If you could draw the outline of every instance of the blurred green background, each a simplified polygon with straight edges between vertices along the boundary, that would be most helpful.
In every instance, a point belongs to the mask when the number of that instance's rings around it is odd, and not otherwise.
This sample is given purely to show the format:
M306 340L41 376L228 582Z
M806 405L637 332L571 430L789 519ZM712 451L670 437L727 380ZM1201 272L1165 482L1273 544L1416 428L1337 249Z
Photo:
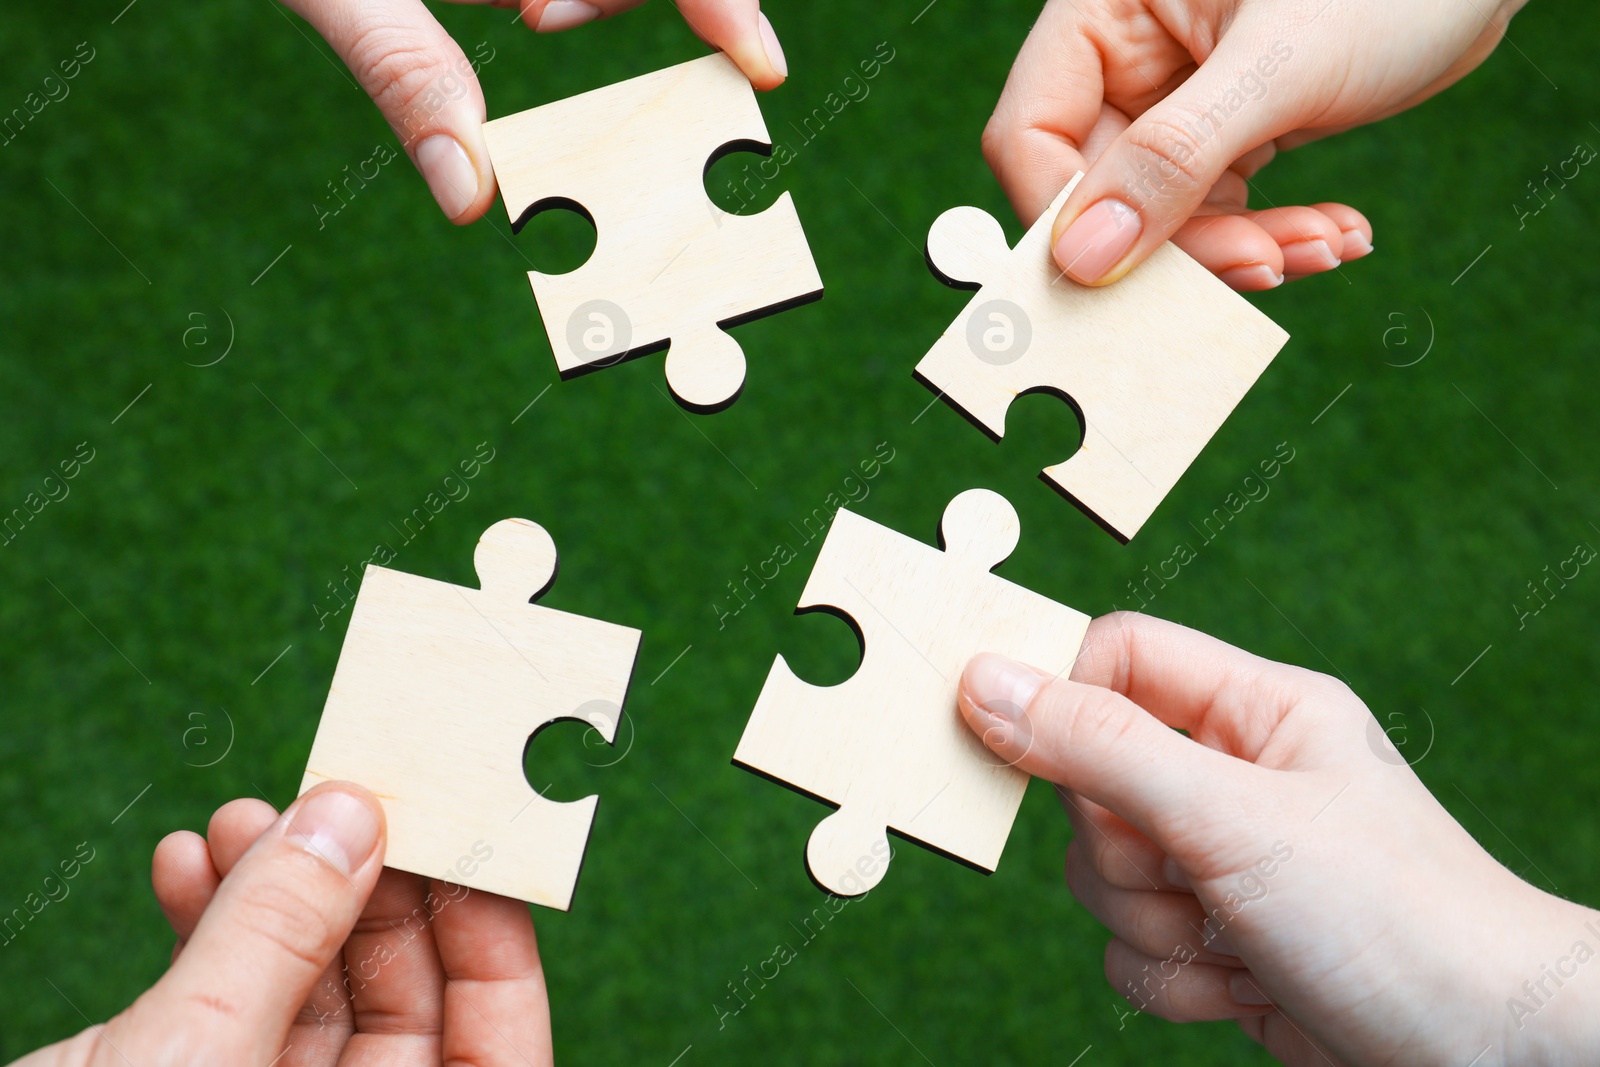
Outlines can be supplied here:
M1067 828L1048 787L1033 784L999 872L988 878L916 847L902 847L882 888L844 910L748 1008L719 1028L715 1005L821 902L801 862L805 837L826 809L728 764L774 653L820 684L853 671L855 640L835 619L791 616L816 544L721 628L726 583L761 560L885 441L894 452L857 511L929 541L945 501L974 484L1003 491L1023 516L1023 543L1001 574L1092 614L1132 604L1126 583L1188 541L1199 553L1149 608L1266 655L1341 674L1365 697L1444 804L1502 860L1540 886L1600 903L1594 626L1600 578L1586 571L1519 629L1526 584L1599 537L1592 363L1600 337L1593 250L1599 177L1587 170L1519 226L1529 182L1599 137L1589 8L1573 0L1533 3L1486 66L1443 97L1397 119L1282 157L1257 179L1258 204L1347 200L1373 219L1372 257L1256 299L1293 335L1289 345L1131 546L1122 547L1034 478L1076 443L1067 409L1045 397L1018 402L1005 443L992 444L910 378L910 369L967 298L936 284L921 259L926 227L946 206L977 203L1019 231L978 152L978 136L1037 7L1028 1L860 4L771 2L794 76L762 106L780 138L885 41L895 56L872 85L784 170L826 286L825 300L736 330L751 365L744 397L723 415L689 416L664 397L660 355L561 384L524 273L572 252L574 229L546 219L511 239L501 207L467 230L446 224L408 163L399 158L319 231L315 204L391 134L311 31L272 3L188 6L101 1L12 7L0 45L0 109L11 109L84 40L96 57L0 154L6 216L0 267L0 511L19 506L84 443L93 460L1 552L0 913L20 905L84 841L96 857L0 954L0 1054L7 1058L117 1012L162 971L172 942L147 886L152 846L237 795L293 798L340 647L346 615L318 624L318 599L485 442L495 458L394 562L400 569L470 585L477 534L508 514L544 523L562 551L561 577L543 603L644 629L619 762L563 726L534 747L535 773L557 798L603 797L572 913L536 913L565 1062L718 1063L987 1062L1101 1064L1264 1062L1232 1025L1178 1028L1144 1015L1121 1020L1100 968L1104 934L1060 884ZM703 54L669 3L657 2L620 19L539 40L497 9L436 7L467 52L494 50L482 76L491 115L502 115ZM1195 527L1284 442L1295 456L1269 488L1208 544Z

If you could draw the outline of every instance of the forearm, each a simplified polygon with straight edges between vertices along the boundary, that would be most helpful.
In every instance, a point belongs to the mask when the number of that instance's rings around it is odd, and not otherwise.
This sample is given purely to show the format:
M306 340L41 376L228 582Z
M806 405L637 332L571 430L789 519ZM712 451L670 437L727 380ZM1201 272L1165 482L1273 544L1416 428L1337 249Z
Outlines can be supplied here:
M1600 1063L1600 912L1541 892L1544 913L1536 927L1537 933L1520 944L1512 956L1521 966L1501 979L1489 1008L1497 1013L1504 1036L1501 1049L1494 1050L1484 1061L1527 1067Z

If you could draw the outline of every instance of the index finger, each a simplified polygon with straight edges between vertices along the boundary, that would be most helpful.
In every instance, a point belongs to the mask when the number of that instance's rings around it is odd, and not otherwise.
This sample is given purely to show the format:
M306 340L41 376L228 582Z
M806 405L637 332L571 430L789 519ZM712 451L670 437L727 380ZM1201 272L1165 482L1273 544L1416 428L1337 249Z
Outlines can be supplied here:
M727 54L758 90L768 90L782 83L787 74L786 58L768 17L759 10L759 0L673 0L690 29L709 45ZM569 29L596 19L617 15L640 5L645 0L493 0L498 6L517 7L524 23L542 33ZM480 0L458 0L458 2L484 2Z
M1135 612L1117 612L1092 620L1070 676L1072 680L1110 689L1127 697L1166 725L1187 731L1196 741L1251 760L1284 715L1301 700L1308 683L1323 676L1260 657L1196 630Z
M983 153L1022 223L1031 226L1076 172L1088 170L1088 148L1098 126L1113 119L1103 107L1105 87L1101 56L1087 35L1074 5L1048 3L1026 40L1010 72L996 109L983 132Z
M485 1067L548 1067L553 1061L547 991L528 904L516 900L435 880L430 890L444 902L433 921L433 934L445 976L443 1058L445 1063L469 1063Z

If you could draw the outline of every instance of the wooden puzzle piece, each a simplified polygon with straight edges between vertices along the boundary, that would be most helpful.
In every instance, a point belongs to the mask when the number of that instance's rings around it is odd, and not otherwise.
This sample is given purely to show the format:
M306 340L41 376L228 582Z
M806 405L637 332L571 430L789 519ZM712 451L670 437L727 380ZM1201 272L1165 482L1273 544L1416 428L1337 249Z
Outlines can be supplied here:
M973 489L954 497L943 513L938 550L840 508L801 597L799 611L826 609L850 619L862 641L862 666L837 687L815 687L795 676L781 655L776 658L735 753L734 762L839 806L811 834L805 854L812 878L838 896L857 896L879 883L888 862L888 828L989 872L997 865L1029 777L1000 759L964 724L955 704L959 679L967 660L981 651L998 652L1062 675L1070 671L1088 626L1089 617L989 573L1017 546L1021 523L1009 502L989 490Z
M947 285L979 291L916 367L916 375L997 440L1004 435L1007 408L1017 396L1034 391L1054 393L1075 406L1085 429L1077 454L1044 470L1042 476L1125 543L1134 536L1289 338L1285 331L1170 242L1122 279L1106 287L1084 287L1064 277L1051 257L1050 226L1081 174L1076 176L1012 251L998 222L980 208L958 207L945 212L932 224L927 245L928 262Z
M595 795L569 803L549 802L532 789L524 772L523 755L533 733L557 719L579 719L613 742L640 638L640 631L531 604L553 584L558 554L547 531L526 519L506 519L488 528L474 556L480 591L368 564L365 571L300 792L329 779L353 780L377 794L385 809L389 835L385 865L564 910L569 907L598 799Z
M579 269L557 276L530 270L529 277L560 370L565 377L669 345L665 374L676 397L693 410L717 410L735 400L745 380L745 361L740 346L724 329L821 297L822 285L789 193L758 215L740 216L723 212L705 195L704 176L710 165L728 151L770 151L770 139L749 81L726 56L716 54L486 123L484 132L506 209L515 228L546 207L564 207L585 214L597 229L594 252Z

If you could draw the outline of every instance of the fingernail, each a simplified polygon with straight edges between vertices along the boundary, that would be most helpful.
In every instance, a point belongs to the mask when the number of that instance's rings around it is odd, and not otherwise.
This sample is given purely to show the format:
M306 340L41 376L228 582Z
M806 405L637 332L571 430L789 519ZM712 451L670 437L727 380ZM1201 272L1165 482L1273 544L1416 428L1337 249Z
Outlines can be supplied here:
M968 668L965 676L969 695L978 706L992 717L1011 723L1019 722L1024 711L1043 684L1043 678L1033 669L997 654L985 653L976 657Z
M1285 277L1264 264L1256 264L1249 266L1231 268L1220 273L1219 278L1231 288L1241 292L1258 291L1275 288L1283 283Z
M1237 1004L1248 1006L1260 1006L1271 1005L1272 1001L1260 990L1251 974L1247 971L1238 971L1229 978L1230 994Z
M1187 876L1173 858L1169 856L1165 859L1163 867L1163 876L1170 885L1179 890L1192 891L1192 886Z
M778 73L787 78L788 72L785 54L770 22L766 14L758 12L758 26L763 46L769 62Z
M375 812L358 798L339 789L325 789L307 798L291 819L285 834L293 841L324 860L348 877L363 865L374 851L379 835L379 821Z
M416 149L417 164L438 204L447 217L453 220L467 210L478 196L478 173L463 147L451 136L439 134L428 137Z
M1347 230L1342 232L1343 240L1343 249L1342 260L1347 262L1364 257L1373 251L1373 245L1361 230Z
M1132 207L1116 199L1106 199L1098 202L1081 214L1061 235L1054 248L1054 256L1058 264L1068 276L1083 284L1092 284L1100 279L1127 254L1137 240L1142 229L1142 221Z
M1335 268L1340 265L1340 260L1332 251L1328 241L1319 239L1296 242L1286 245L1282 248L1285 264L1285 274L1307 274Z
M535 28L539 33L557 32L575 27L596 19L603 13L599 8L582 0L551 0L544 9Z

